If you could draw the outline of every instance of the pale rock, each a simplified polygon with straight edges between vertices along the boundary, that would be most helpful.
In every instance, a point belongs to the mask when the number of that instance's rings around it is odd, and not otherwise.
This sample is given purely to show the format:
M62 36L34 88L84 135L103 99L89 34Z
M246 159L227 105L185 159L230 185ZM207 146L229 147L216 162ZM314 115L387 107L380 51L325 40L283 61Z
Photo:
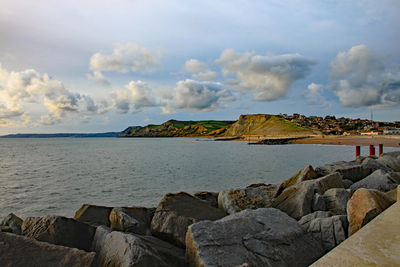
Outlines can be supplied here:
M400 172L388 172L381 170L377 170L365 178L357 182L350 186L351 190L356 190L360 188L373 189L380 191L385 192L395 189L400 182Z
M314 196L312 204L312 211L326 211L326 204L325 195L321 195L318 193L317 192Z
M324 193L325 199L326 208L334 214L339 215L346 215L347 213L346 208L347 210L347 203L348 201L351 197L351 193L347 190L343 188L333 188L328 190Z
M124 233L116 231L111 231L107 228L103 226L98 226L93 241L93 249L96 253L96 257L94 266L118 266L122 267L135 266L140 266L144 267L151 266L185 266L184 250L151 236L141 236L128 233Z
M352 181L352 182L356 182L360 180L369 175L372 171L369 167L364 167L363 165L356 161L347 162L343 161L339 161L341 162L337 162L317 167L315 170L318 175L318 176L322 176L337 172L341 174L342 175L342 179L348 179Z
M276 197L280 195L285 189L291 186L299 183L303 181L310 180L317 178L317 173L316 173L311 165L307 165L302 169L295 174L289 179L283 182L279 187L274 197Z
M217 208L211 206L205 201L199 199L184 192L178 193L170 193L164 196L157 208L151 222L151 230L154 235L164 240L175 244L181 247L185 247L185 239L187 227L192 224L204 220L216 220L226 216L225 212Z
M379 162L384 165L388 167L392 170L396 172L400 172L400 154L396 152L392 152L388 153L385 153L380 156L377 160Z
M333 216L333 213L329 211L315 211L315 212L308 214L304 216L298 221L301 226L302 226L304 230L307 230L309 226L311 221L317 218L325 218Z
M256 210L246 210L232 214L222 219L215 221L204 221L193 224L189 227L186 238L186 257L190 266L307 266L323 255L323 249L320 243L312 237L310 233L306 233L295 220L279 210L271 208L261 208Z

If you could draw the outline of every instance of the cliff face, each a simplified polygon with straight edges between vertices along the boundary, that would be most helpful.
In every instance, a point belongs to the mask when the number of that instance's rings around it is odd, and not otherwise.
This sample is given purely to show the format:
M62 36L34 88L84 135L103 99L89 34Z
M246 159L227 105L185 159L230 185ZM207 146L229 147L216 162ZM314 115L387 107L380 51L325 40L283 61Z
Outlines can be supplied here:
M221 136L230 137L234 136L257 135L261 136L282 137L293 137L308 136L314 134L311 130L302 127L288 121L278 116L273 115L261 114L254 115L241 115L238 121L228 126L225 131Z
M159 125L149 125L144 127L136 126L130 127L123 131L123 136L126 137L183 137L206 136L213 136L214 132L224 128L228 125L234 122L230 121L183 121L171 120Z

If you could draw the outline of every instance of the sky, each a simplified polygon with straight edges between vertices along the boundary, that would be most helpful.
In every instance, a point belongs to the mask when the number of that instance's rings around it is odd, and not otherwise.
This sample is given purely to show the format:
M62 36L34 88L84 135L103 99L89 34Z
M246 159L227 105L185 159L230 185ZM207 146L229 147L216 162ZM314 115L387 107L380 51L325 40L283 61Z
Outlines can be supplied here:
M319 0L213 1L169 0L61 1L39 0L34 1L2 0L0 4L0 134L25 133L88 132L120 131L134 125L160 124L170 119L187 120L236 120L240 114L278 113L359 118L369 118L372 110L374 120L387 121L400 121L400 0L323 1Z

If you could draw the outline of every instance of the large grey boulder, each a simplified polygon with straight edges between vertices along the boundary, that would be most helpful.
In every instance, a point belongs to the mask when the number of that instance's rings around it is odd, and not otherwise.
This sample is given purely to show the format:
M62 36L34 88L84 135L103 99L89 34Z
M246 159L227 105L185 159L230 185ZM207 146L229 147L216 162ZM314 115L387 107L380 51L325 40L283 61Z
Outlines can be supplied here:
M389 153L385 153L380 156L377 160L380 163L388 167L392 170L396 172L400 172L400 154L396 152L391 152Z
M44 241L50 243L90 251L95 228L87 224L79 222L73 219L60 216L47 216L43 217L29 217L23 222L22 229L22 234L28 237L34 238L40 241Z
M290 216L298 220L305 215L311 213L313 210L313 205L315 193L324 194L328 189L333 188L343 188L342 179L340 173L335 173L316 179L301 182L301 183L292 186L283 191L279 196L272 201L272 207L277 208L285 212Z
M218 208L218 197L219 193L218 192L214 192L202 191L194 194L195 197L199 197L198 198L207 202L212 206Z
M87 266L91 266L96 253L89 253L78 249L55 245L44 242L40 242L33 239L22 236L9 233L0 233L0 266L5 267L21 267L30 266L53 267L60 267L69 266L74 267Z
M96 231L93 241L93 249L96 253L96 257L94 266L118 266L122 267L135 266L140 266L144 267L151 266L185 266L184 250L176 247L168 243L151 236L141 236L128 233L124 233L116 231L111 231L107 228L103 226L99 226Z
M347 190L343 188L333 188L328 190L324 193L326 209L334 214L339 215L346 215L347 213L347 203L348 201L351 197L351 193Z
M190 225L186 238L186 258L191 266L307 266L323 255L323 249L320 243L311 236L311 234L305 232L296 221L284 213L276 209L270 208L262 208L255 210L245 210L238 213L232 214L222 219L215 221L204 221Z
M362 166L371 170L371 173L377 170L382 170L387 172L391 172L394 171L383 163L374 158L370 157L365 157L367 158L364 158L360 161Z
M360 188L375 189L382 192L386 192L395 189L400 182L400 172L391 172L389 173L385 171L381 170L377 170L365 178L357 182L350 186L350 189L355 190L359 189Z
M342 242L347 238L348 234L347 232L348 224L346 215L336 215L331 217L321 218L317 218L311 221L309 224L307 231L311 233L316 240L320 240L321 244L327 253L329 251Z
M280 185L274 197L276 197L280 195L285 189L291 186L307 180L311 180L317 178L317 173L316 173L311 165L307 165L302 169L295 174L289 179L280 184Z
M275 194L278 187L278 185L271 185L260 184L256 185L251 185L243 189L232 189L221 191L218 196L218 206L229 214L241 211L245 209L249 209L266 208L271 206L271 201Z
M91 225L96 227L97 226L101 225L110 226L109 219L110 211L114 208L110 207L93 205L88 204L84 204L75 214L74 219L80 222L83 222Z
M13 213L10 213L10 214L6 216L0 224L0 226L4 227L4 228L8 227L12 233L17 234L21 234L21 229L23 221L22 219L17 216Z
M217 208L213 207L208 203L188 194L184 192L178 193L170 193L164 196L157 208L151 222L151 230L154 235L166 241L171 242L181 247L185 247L185 239L187 227L192 224L204 220L216 220L226 216L225 212Z
M312 220L316 219L317 218L327 218L333 216L333 213L329 211L315 211L315 212L308 214L304 216L298 221L304 230L307 230Z
M348 179L352 181L352 182L356 182L362 179L371 173L373 171L369 168L364 166L358 162L356 161L344 162L346 161L339 161L341 162L337 162L317 167L315 170L319 177L320 176L324 176L333 173L337 172L341 174L342 175L342 179Z
M114 230L134 233L142 235L151 235L150 226L151 221L155 211L155 208L135 207L122 207L120 208L114 208L111 212L109 217L110 225L111 230Z

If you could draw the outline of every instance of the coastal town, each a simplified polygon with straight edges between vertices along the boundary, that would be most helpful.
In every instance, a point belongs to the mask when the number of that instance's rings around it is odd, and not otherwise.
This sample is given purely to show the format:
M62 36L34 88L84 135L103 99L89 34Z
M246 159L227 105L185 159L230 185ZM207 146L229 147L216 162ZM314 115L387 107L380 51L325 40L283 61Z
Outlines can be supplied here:
M306 116L295 113L291 115L283 114L278 114L283 118L291 122L303 127L307 127L316 130L320 131L325 134L332 135L396 135L400 134L400 121L388 122L383 122L365 119L355 119L340 117L342 118L337 118L333 116L328 115L324 117L314 116Z

